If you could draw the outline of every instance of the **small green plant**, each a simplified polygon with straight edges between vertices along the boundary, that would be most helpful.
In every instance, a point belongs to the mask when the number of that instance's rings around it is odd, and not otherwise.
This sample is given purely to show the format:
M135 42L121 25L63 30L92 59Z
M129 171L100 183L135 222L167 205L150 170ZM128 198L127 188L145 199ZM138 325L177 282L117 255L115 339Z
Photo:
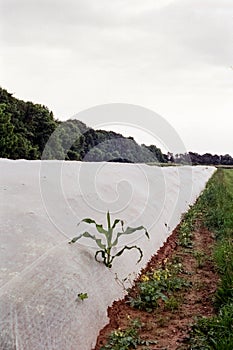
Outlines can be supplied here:
M200 250L194 250L193 253L193 255L196 260L197 264L197 268L201 268L203 267L205 262L207 258L204 252Z
M113 260L123 254L124 250L138 249L140 256L137 262L138 263L141 261L143 254L142 250L136 245L132 246L125 246L119 251L114 255L112 255L112 248L117 246L120 236L132 234L137 231L144 230L147 238L149 239L149 235L147 231L144 226L139 226L135 228L127 227L124 231L124 223L122 220L116 219L112 226L111 223L110 214L108 210L107 215L107 229L103 229L103 225L95 223L95 220L88 218L83 219L78 225L82 222L89 224L94 224L98 232L104 236L105 242L93 235L88 232L85 232L78 236L72 239L69 243L74 243L78 240L83 237L90 238L95 241L97 245L100 249L95 254L95 258L97 262L98 260L97 258L100 254L102 261L108 268L112 267ZM113 232L116 227L120 222L122 231L117 233L114 240Z
M122 350L135 349L139 346L141 345L148 346L151 344L155 344L158 342L149 340L144 340L139 336L139 332L143 325L142 324L139 319L134 319L132 320L131 320L130 324L127 328L123 330L119 328L111 333L108 338L107 344L100 348L100 350L105 350L109 349L114 350Z
M187 348L193 350L204 349L229 350L233 349L233 303L227 305L222 308L217 316L209 317L211 318L202 317L197 320L196 324L192 326L190 342L192 344Z
M180 305L180 300L176 297L172 295L172 296L169 297L165 302L165 307L167 310L171 310L172 312L178 309Z
M184 288L188 288L190 284L187 280L177 275L182 271L182 267L181 263L174 264L169 262L166 265L146 274L141 276L141 281L137 285L138 289L138 293L136 297L129 297L129 302L131 306L149 312L158 307L163 303L168 306L173 304L175 310L175 299L170 299L174 293Z
M192 228L193 230L191 223L188 221L183 221L180 225L179 231L178 242L179 245L185 248L192 248L193 244L193 237Z
M88 298L88 294L86 293L78 293L77 296L79 299L83 301L84 300Z
M182 221L179 228L178 241L177 243L182 247L187 248L189 248L188 249L193 247L193 231L194 231L197 224L197 218L198 218L200 214L200 210L198 206L198 205L194 206L191 206L189 211L182 216Z

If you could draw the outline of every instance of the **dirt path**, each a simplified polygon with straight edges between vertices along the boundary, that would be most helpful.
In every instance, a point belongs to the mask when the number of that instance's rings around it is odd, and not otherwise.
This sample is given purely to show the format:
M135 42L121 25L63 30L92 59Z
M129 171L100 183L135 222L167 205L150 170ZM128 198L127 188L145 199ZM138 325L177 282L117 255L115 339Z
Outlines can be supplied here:
M157 350L163 350L188 349L188 345L185 342L187 339L190 326L194 321L196 316L210 316L214 314L213 304L212 303L218 280L211 258L212 249L214 242L213 235L205 228L198 223L194 233L193 241L194 245L192 251L199 251L199 258L189 251L177 245L177 240L179 227L175 230L164 245L152 259L142 273L158 268L160 263L165 259L171 259L175 256L181 259L184 271L187 271L186 279L193 284L186 290L178 293L180 302L177 310L169 311L162 306L158 308L151 313L134 309L127 304L128 296L123 300L114 302L113 306L108 309L109 323L100 333L96 345L95 350L99 350L105 343L107 337L111 331L119 329L125 329L129 324L129 319L139 318L143 325L140 331L141 338L147 340L157 340L156 344L147 346L146 349ZM130 293L132 295L137 292L135 286ZM143 349L143 346L138 346L137 349Z

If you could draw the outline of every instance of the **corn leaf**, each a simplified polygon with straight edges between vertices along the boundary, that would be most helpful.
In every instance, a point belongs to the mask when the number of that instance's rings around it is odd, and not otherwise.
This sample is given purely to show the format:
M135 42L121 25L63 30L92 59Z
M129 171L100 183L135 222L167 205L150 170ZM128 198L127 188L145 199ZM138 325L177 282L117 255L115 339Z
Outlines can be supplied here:
M71 241L67 242L70 244L74 243L82 237L82 235L78 235L80 236L74 237Z
M123 231L123 227L124 223L123 220L117 219L116 219L113 224L112 228L113 230L120 221L122 228Z
M101 249L105 249L105 245L102 243L101 239L96 238L96 236L92 235L88 232L84 232L83 234L79 235L79 236L72 239L69 243L74 243L79 239L83 237L89 238L93 239L96 243Z
M79 224L78 225L82 222L89 224L95 224L96 228L98 232L105 235L106 237L108 232L104 229L102 224L97 224L95 220L88 218L84 218L86 219L81 220Z
M108 232L109 231L106 231L103 227L103 225L97 224L96 223L96 228L99 233L104 234L107 238Z
M126 227L128 228L124 231L120 232L118 232L116 238L112 244L111 247L112 245L112 247L117 245L118 243L119 237L123 235L128 235L134 233L136 231L140 230L144 230L147 237L149 240L149 235L147 231L144 226L140 226L135 228L130 227Z
M100 253L102 256L102 258L105 262L105 251L103 250L98 250L97 252L96 250L95 256L95 260L98 261L97 257Z
M110 214L108 210L107 214L107 218L108 230L110 230L111 226Z
M140 256L137 262L138 263L140 262L143 256L143 252L142 251L139 247L135 245L136 246L124 246L124 248L122 249L116 254L112 257L112 261L115 257L118 257L123 254L124 251L126 250L137 249L139 251L140 255Z
M92 223L96 224L96 221L92 219L88 218L84 218L86 219L82 219L79 224L82 222L89 223L87 224L92 224Z

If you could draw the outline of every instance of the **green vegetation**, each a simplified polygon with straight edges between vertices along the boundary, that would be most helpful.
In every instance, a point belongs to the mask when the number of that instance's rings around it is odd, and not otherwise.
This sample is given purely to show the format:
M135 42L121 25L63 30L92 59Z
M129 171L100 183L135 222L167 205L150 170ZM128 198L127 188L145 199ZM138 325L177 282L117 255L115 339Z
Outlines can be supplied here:
M0 156L8 158L17 159L23 158L28 159L39 159L47 141L52 132L53 132L58 124L53 117L53 114L44 106L22 101L15 98L5 90L0 88L0 146Z
M220 155L213 155L209 153L206 153L202 155L199 154L194 152L187 152L189 153L181 154L177 154L173 156L173 161L177 164L188 164L192 163L194 165L213 165L218 166L222 165L225 166L229 166L233 165L233 159L230 154Z
M129 301L131 306L148 312L152 312L156 308L163 306L167 309L174 310L178 309L180 302L180 295L177 291L182 291L190 287L190 283L186 279L187 272L183 270L181 263L178 256L174 256L172 261L163 261L159 268L141 276L141 281L136 284L137 291L137 295L133 297L129 296ZM192 251L193 243L193 232L195 227L195 223L198 215L198 210L193 206L184 216L179 228L178 239L178 243L183 249L187 249L190 253ZM196 251L192 254L195 254L198 261L199 267L202 263L203 257L202 258L201 253Z
M83 301L84 300L88 298L88 294L86 293L78 293L77 296L79 299Z
M78 120L70 120L62 122L55 119L52 112L44 105L25 102L16 98L5 90L0 87L0 157L15 159L59 159L85 161L112 161L134 163L148 163L157 165L172 164L204 164L223 165L228 166L233 165L233 158L228 154L222 156L207 154L201 155L192 152L174 155L171 153L163 154L160 148L153 145L138 145L132 137L124 137L120 134L111 131L95 130L87 126L82 122Z
M207 259L207 258L204 252L200 250L194 250L193 252L193 256L195 257L197 264L197 268L201 268L203 267L205 262Z
M48 108L43 105L27 102L17 99L5 90L0 87L0 157L14 159L60 159L84 161L104 161L137 162L141 163L150 162L167 162L166 156L162 154L161 150L155 146L138 145L132 137L124 137L120 134L111 131L97 130L88 127L79 120L69 120L65 122L61 122L55 119L52 112Z
M227 170L219 169L209 182L206 189L200 199L198 205L202 211L204 223L216 235L216 243L213 254L213 258L220 276L220 281L215 296L214 304L216 308L216 316L209 318L200 318L192 328L190 342L190 349L199 349L206 350L210 349L223 350L228 350L233 349L233 170Z
M121 350L136 349L138 345L142 345L147 346L151 344L156 344L156 341L148 341L142 339L139 335L139 331L142 327L142 326L141 322L137 319L133 319L135 320L130 320L130 324L127 328L123 330L119 329L114 331L109 335L107 344L100 348L100 350L105 350L109 349L114 350ZM147 350L147 347L142 348Z
M178 308L179 302L175 295L176 292L189 287L190 285L187 281L182 274L184 272L182 268L182 264L175 261L170 262L166 261L166 263L158 269L141 276L141 281L137 283L138 292L136 297L129 297L129 301L131 306L148 312L152 312L156 308L164 304L166 308L174 310Z
M214 176L212 181L210 181L205 192L203 194L200 201L200 206L202 207L204 223L205 223L206 227L215 232L217 239L226 238L227 236L232 237L233 219L233 205L232 174L232 170L226 169L219 169L217 173Z
M137 263L141 261L143 254L142 250L136 245L132 246L125 246L119 251L114 255L112 255L112 248L117 247L119 239L122 235L128 235L132 234L137 231L144 230L147 238L149 239L149 235L146 229L142 226L136 227L137 228L128 227L124 231L124 222L117 218L111 226L110 212L107 212L107 230L105 230L101 224L97 224L94 219L87 218L83 219L79 224L82 222L89 224L95 224L97 232L104 235L105 243L99 238L95 236L90 234L89 232L85 232L76 237L72 239L69 243L74 243L78 240L83 237L90 238L95 241L97 245L100 249L96 252L95 256L96 262L98 255L101 255L102 260L106 267L111 268L114 259L122 255L125 250L137 249L139 251L140 255L139 259ZM113 232L116 227L120 222L122 231L117 233L116 237L113 239Z
M136 288L129 291L127 299L132 307L149 312L157 309L157 312L167 310L174 312L179 309L185 297L185 291L192 287L195 292L195 284L192 285L187 279L187 275L191 275L196 272L189 271L185 271L181 263L181 257L194 257L196 261L196 269L202 269L209 260L214 263L220 278L213 300L213 305L215 308L215 315L211 317L195 317L189 336L184 344L180 345L180 349L199 350L228 350L233 349L233 226L232 222L233 216L233 170L225 169L219 169L209 182L205 190L195 205L184 216L178 231L178 238L177 242L180 248L176 254L169 260L165 259L160 263L158 268L149 271L141 275L140 280L136 284ZM197 226L204 224L215 234L216 241L212 256L206 256L201 248L194 244L194 232ZM110 341L115 341L119 340L119 332L111 332ZM121 335L124 341L128 334L123 332ZM142 331L138 328L137 339ZM138 343L135 343L134 348L137 348ZM111 347L114 349L120 349L120 347ZM108 342L108 347L103 349L111 348ZM205 288L203 284L201 288Z
M192 248L193 246L193 232L195 227L195 223L197 218L198 212L197 208L195 206L191 206L190 209L184 216L179 227L179 233L178 244L183 247L186 248Z
M192 328L191 339L190 341L192 344L189 349L194 350L232 350L233 346L233 302L220 308L218 315L210 318L201 317L197 322Z
M230 195L233 196L233 185L232 174L232 170L230 169L224 169L224 178L225 184L228 190Z

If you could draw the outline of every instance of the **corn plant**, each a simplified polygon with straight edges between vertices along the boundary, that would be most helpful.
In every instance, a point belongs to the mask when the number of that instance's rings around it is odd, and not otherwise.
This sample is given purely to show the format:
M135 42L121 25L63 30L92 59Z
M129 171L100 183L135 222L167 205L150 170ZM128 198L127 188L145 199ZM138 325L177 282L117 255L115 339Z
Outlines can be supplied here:
M100 249L95 253L95 261L100 261L96 258L101 255L102 261L106 267L111 268L114 259L122 255L125 250L138 249L140 256L137 262L138 263L141 261L143 254L142 250L136 245L130 246L125 246L114 255L112 255L112 248L118 246L119 238L123 235L127 235L132 234L137 231L144 230L147 238L149 239L149 234L144 226L139 226L135 228L130 227L124 228L124 223L122 220L116 219L112 226L111 223L110 214L108 210L107 215L107 229L103 229L103 225L95 223L95 220L88 218L82 219L78 225L82 222L89 224L94 224L98 232L104 236L104 242L100 239L86 231L78 236L73 238L69 243L71 244L76 242L78 240L83 237L90 238L95 241L97 245ZM114 240L113 233L114 229L116 228L117 224L121 224L121 232L117 233Z

